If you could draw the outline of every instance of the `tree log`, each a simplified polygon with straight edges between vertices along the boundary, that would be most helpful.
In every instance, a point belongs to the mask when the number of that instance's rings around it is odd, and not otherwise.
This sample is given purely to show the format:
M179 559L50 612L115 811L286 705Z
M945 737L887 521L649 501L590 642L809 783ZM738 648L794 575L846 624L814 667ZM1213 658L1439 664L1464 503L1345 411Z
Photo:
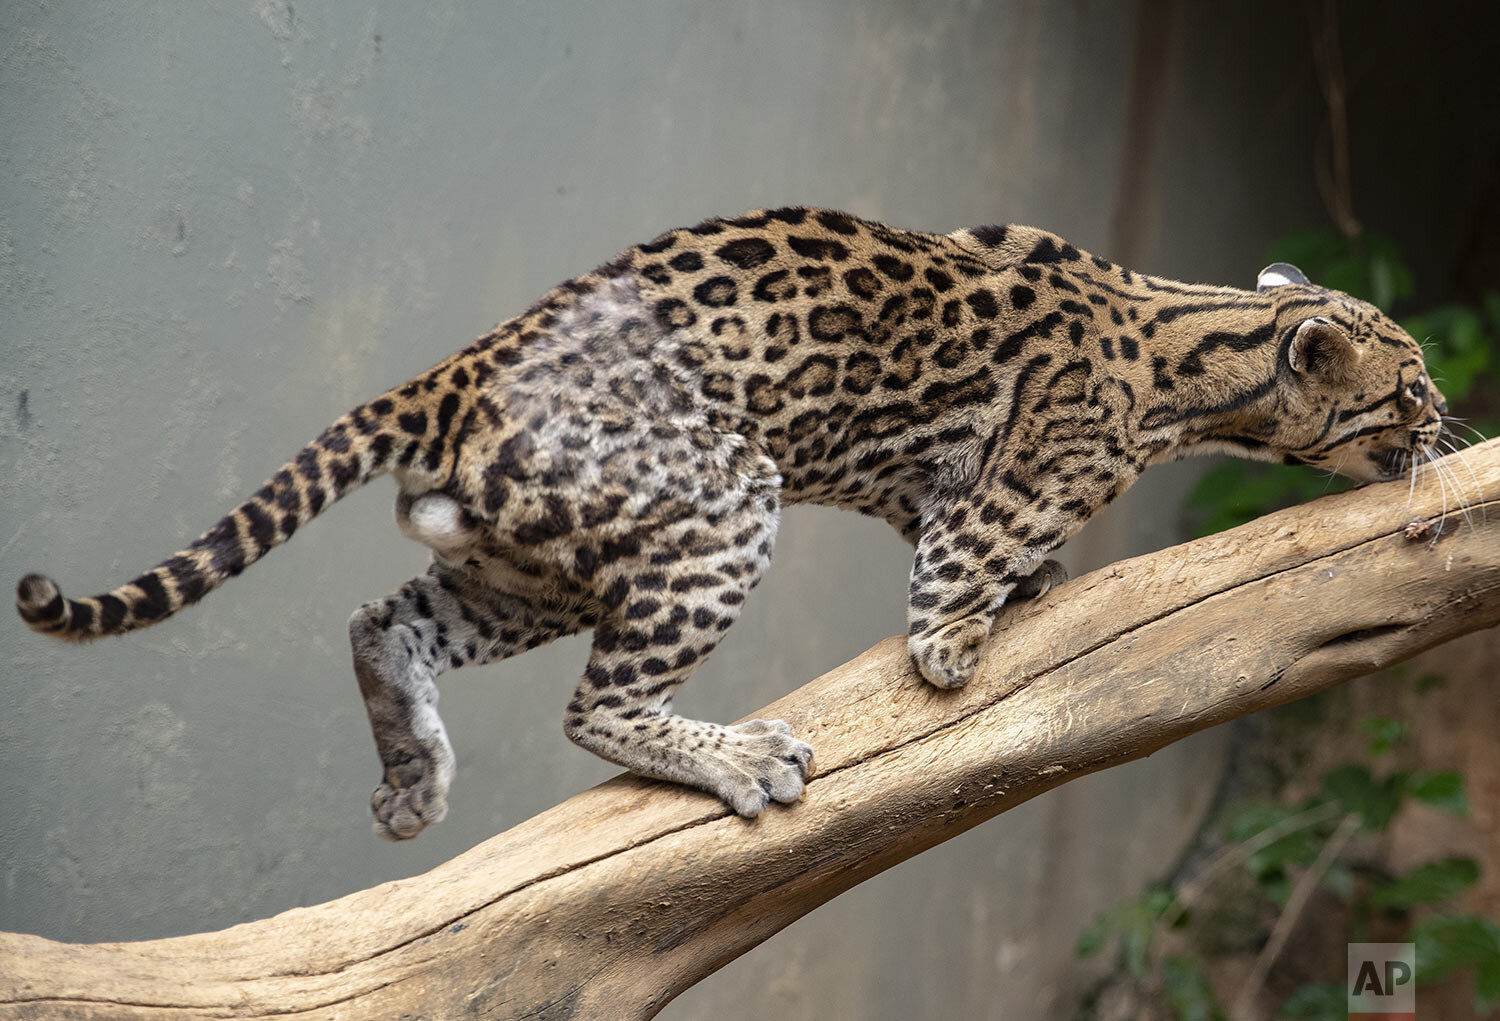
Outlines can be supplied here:
M678 993L845 889L1067 780L1142 756L1208 726L1305 696L1500 621L1500 517L1489 523L1484 510L1500 508L1500 440L1445 459L1447 492L1429 470L1409 497L1405 480L1326 497L1214 536L1113 565L1003 612L975 679L963 690L942 692L919 681L908 664L904 638L889 639L756 714L784 718L817 749L817 770L803 802L745 822L705 795L629 777L613 779L489 840L429 873L217 932L135 943L68 945L29 935L0 933L0 1018L281 1017L318 1018L650 1018Z

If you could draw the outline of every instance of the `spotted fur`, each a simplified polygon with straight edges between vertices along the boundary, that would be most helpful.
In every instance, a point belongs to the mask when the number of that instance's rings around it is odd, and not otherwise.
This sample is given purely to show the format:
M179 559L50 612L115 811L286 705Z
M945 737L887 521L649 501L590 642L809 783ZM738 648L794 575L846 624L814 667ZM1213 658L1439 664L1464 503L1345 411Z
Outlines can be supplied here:
M400 530L433 550L430 571L352 615L353 658L385 774L372 800L378 833L404 839L443 817L455 760L436 710L438 674L504 658L570 633L593 630L591 658L563 720L569 738L634 772L706 789L746 816L800 796L813 754L780 720L725 727L672 714L671 695L713 650L769 564L781 505L800 502L840 506L885 519L915 546L909 601L909 647L917 671L940 688L964 684L1004 602L1038 594L1064 576L1047 556L1153 463L1207 450L1316 465L1366 481L1392 478L1433 444L1445 408L1413 340L1371 306L1310 284L1293 266L1269 266L1255 291L1180 283L1129 271L1035 228L992 226L933 236L799 206L675 229L570 282L429 371L345 414L197 541L125 585L92 599L68 599L42 575L20 581L18 610L38 632L84 639L146 627L195 601L281 543L334 501L381 473L397 477Z

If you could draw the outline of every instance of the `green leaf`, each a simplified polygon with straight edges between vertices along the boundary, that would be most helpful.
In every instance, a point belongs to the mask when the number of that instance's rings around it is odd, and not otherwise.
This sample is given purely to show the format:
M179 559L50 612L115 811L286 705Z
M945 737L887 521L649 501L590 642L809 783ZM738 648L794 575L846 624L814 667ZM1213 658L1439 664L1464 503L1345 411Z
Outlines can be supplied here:
M1291 894L1292 884L1284 872L1278 871L1259 877L1259 885L1262 892L1271 902L1281 909L1285 909Z
M1417 677L1412 684L1418 693L1423 693L1440 688L1446 684L1446 678L1441 674L1434 672L1425 672Z
M1418 982L1424 984L1440 980L1461 967L1476 965L1487 971L1497 966L1494 962L1500 961L1500 925L1487 919L1472 915L1444 915L1428 919L1415 928L1411 937L1416 946Z
M1405 741L1409 733L1409 728L1402 722L1391 717L1373 716L1360 720L1358 724L1359 729L1370 738L1370 749L1373 754L1378 754L1388 750Z
M1251 873L1260 879L1276 876L1284 876L1287 866L1307 866L1315 859L1323 843L1318 834L1310 829L1295 832L1284 836L1247 856L1247 864Z
M1476 970L1475 981L1475 991L1476 1007L1480 1013L1489 1014L1500 1002L1500 957L1496 957L1480 964Z
M1282 804L1273 802L1248 799L1230 806L1231 811L1227 817L1225 827L1225 837L1231 843L1241 843L1254 837L1266 830L1281 823L1311 806Z
M1107 915L1101 914L1080 933L1075 948L1075 955L1082 960L1094 956L1107 944L1110 933L1110 927Z
M1326 792L1347 812L1359 813L1365 830L1384 830L1400 805L1405 774L1396 774L1381 781L1376 781L1366 766L1350 763L1335 768L1325 775L1323 785Z
M1315 859L1319 849L1331 830L1333 820L1323 819L1299 827L1247 855L1245 859L1246 869L1268 897L1278 901L1281 888L1285 885L1286 866L1305 866ZM1321 803L1313 800L1289 805L1250 801L1236 806L1228 817L1226 837L1230 843L1240 844L1254 839L1291 818L1302 814Z
M1375 889L1370 896L1370 903L1374 908L1391 909L1407 909L1415 905L1446 900L1457 895L1477 881L1480 869L1473 859L1462 857L1451 857L1421 865L1391 882Z
M1285 1021L1347 1021L1347 990L1339 983L1309 983L1298 988L1281 1006L1277 1016Z
M1406 781L1407 792L1416 799L1459 817L1467 816L1468 805L1461 774L1454 771L1429 771L1412 774Z
M1133 977L1139 979L1144 978L1148 967L1151 938L1151 931L1132 927L1121 930L1120 936L1120 948L1121 958L1128 973Z
M1091 957L1105 947L1112 936L1118 936L1121 961L1134 977L1142 977L1146 972L1157 922L1174 900L1172 890L1157 886L1138 898L1128 899L1101 913L1080 935L1075 947L1075 955L1081 958Z
M1222 1021L1226 1014L1214 994L1202 962L1196 958L1184 956L1173 956L1164 961L1162 975L1162 993L1168 1004L1174 1011L1179 1021Z
M1157 886L1149 890L1144 899L1144 906L1150 920L1154 924L1174 902L1176 898L1175 891L1165 886Z

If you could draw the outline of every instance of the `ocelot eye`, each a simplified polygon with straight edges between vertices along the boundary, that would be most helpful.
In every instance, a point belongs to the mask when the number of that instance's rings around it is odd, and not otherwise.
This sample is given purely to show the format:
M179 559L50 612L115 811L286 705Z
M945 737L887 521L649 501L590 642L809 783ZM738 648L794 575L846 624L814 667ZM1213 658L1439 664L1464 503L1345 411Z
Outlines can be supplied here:
M1421 404L1425 397L1427 390L1425 382L1420 379L1404 387L1404 395L1417 404Z

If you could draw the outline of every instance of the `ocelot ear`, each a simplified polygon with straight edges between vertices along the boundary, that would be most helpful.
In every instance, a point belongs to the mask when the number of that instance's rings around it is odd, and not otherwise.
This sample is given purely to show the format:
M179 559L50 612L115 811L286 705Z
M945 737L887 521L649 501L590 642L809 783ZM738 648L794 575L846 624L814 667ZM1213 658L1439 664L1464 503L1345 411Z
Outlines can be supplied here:
M1265 267L1258 275L1257 282L1257 290L1263 292L1271 288L1291 284L1306 285L1310 284L1309 279L1296 267L1288 263L1278 262Z
M1288 347L1287 359L1291 368L1300 375L1329 379L1343 378L1355 365L1363 353L1340 327L1324 317L1313 317L1302 322L1298 327Z

